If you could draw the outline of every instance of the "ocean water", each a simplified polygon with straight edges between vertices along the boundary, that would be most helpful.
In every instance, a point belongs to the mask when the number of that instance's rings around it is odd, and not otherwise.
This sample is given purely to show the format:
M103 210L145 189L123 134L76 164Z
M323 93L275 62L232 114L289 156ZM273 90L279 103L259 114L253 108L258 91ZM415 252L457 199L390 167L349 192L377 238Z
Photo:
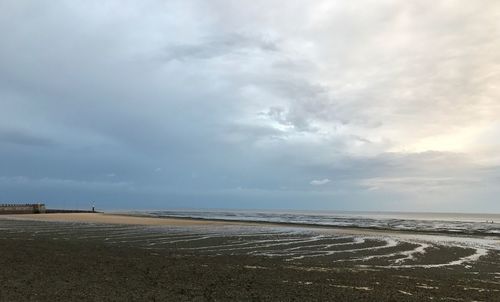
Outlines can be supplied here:
M358 228L365 228L387 230L433 232L500 236L500 214L475 214L453 213L421 213L399 212L357 212L323 211L319 212L309 211L279 211L247 210L243 211L233 210L164 210L160 211L148 211L147 214L158 217L176 217L202 219L211 219L233 221L266 222L289 224Z

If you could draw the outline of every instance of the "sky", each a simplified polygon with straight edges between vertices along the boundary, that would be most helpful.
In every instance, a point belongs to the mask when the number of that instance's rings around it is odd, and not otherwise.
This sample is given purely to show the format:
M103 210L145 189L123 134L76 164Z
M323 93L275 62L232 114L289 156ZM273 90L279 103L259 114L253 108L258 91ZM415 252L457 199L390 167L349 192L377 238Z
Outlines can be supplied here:
M88 208L94 201L97 209L142 209L209 208L393 211L500 212L500 2L496 0L458 1L447 0L417 1L383 0L334 1L330 0L268 0L240 1L218 0L52 1L0 0L0 202L45 202L49 207Z

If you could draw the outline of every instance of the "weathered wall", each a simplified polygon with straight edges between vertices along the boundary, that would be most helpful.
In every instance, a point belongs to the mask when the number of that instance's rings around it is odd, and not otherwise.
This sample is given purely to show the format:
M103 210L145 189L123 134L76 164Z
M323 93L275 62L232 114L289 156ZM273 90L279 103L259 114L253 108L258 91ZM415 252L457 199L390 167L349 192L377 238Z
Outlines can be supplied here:
M40 213L44 213L46 212L45 205L43 204L0 204L0 214L27 214Z

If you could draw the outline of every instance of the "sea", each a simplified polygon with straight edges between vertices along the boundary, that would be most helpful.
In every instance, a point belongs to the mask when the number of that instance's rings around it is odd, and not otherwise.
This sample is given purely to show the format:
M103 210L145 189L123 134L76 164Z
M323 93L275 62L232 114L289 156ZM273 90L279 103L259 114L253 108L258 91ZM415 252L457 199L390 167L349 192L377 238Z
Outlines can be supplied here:
M271 210L156 210L143 212L143 214L156 217L170 217L212 220L258 222L267 222L271 223L328 227L357 228L403 231L428 232L496 236L500 236L500 214L445 213L401 212L362 212L340 211L293 211Z

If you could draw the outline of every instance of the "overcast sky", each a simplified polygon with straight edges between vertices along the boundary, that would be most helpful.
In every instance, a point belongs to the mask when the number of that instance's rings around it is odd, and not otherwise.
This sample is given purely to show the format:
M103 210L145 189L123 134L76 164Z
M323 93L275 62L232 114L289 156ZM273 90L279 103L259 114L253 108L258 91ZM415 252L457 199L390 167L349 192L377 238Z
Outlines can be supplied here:
M0 202L23 201L43 201L50 207L88 207L91 200L101 209L233 208L448 211L500 212L500 0L457 1L437 0L408 1L394 0L338 1L282 0L224 1L220 0L54 1L0 0Z

